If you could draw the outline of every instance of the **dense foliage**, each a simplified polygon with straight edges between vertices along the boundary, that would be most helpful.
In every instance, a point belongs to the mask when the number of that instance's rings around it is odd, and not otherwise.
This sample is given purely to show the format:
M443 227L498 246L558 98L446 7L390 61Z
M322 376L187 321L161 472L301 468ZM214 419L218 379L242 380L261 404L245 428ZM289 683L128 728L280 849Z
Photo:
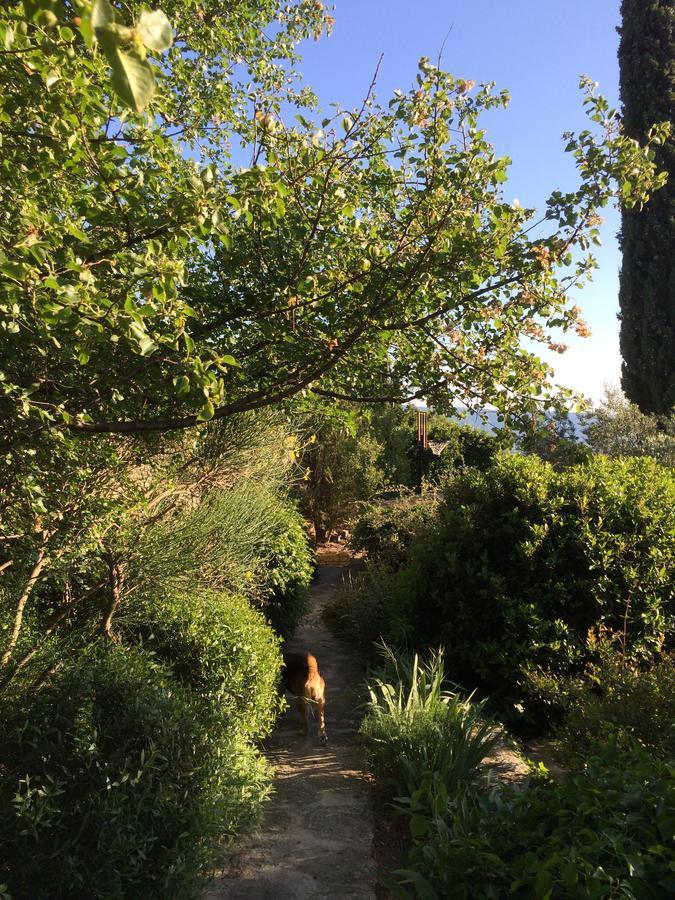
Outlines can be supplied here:
M400 568L406 560L409 546L424 528L435 521L438 511L438 502L432 497L420 497L413 495L386 503L374 503L363 506L352 533L351 544L355 550L365 552L370 566L389 571L394 571Z
M277 708L276 685L280 669L278 642L271 631L265 627L261 615L243 598L220 592L182 593L176 595L163 590L139 598L119 621L120 636L124 643L139 647L169 671L174 678L192 691L198 700L214 707L225 728L246 738L258 738L267 733Z
M637 405L627 400L619 390L608 388L602 403L583 417L583 425L586 439L592 451L612 457L623 456L652 456L664 465L675 467L675 418L663 416L659 417L642 413Z
M388 465L384 457L385 449L373 425L371 411L362 409L348 410L343 407L318 406L307 418L304 426L309 435L300 452L299 461L304 470L304 480L297 485L301 507L306 516L312 523L317 541L324 542L336 527L343 526L353 517L359 502L368 500L388 485Z
M562 785L540 777L529 784L501 788L490 795L474 790L447 793L437 788L430 796L404 798L403 807L410 816L416 840L407 870L397 873L403 884L398 891L399 896L439 900L446 897L524 898L593 898L605 900L619 896L632 900L656 900L671 895L675 888L673 839L675 819L675 776L672 768L637 749L629 762L619 759L611 744L600 757L589 760L586 771L567 775Z
M270 728L279 703L276 686L280 662L278 641L261 612L280 630L293 627L311 574L311 556L300 516L286 494L294 442L281 417L257 414L205 426L193 438L113 447L115 466L84 468L73 486L54 473L54 488L69 492L70 517L53 518L49 535L26 533L32 510L29 500L11 510L17 534L1 589L5 659L0 678L0 708L7 725L0 743L0 800L3 810L3 866L0 875L14 897L198 897L221 839L256 821L272 775L255 746ZM31 555L40 539L47 544L40 569ZM90 495L77 493L88 477L96 489Z
M540 674L535 677L542 695L560 711L561 724L554 733L559 754L574 764L587 757L599 754L610 740L615 741L618 751L629 757L636 742L664 761L675 759L675 661L672 652L657 656L649 665L641 664L624 653L618 645L618 636L599 638L594 636L593 659L579 675L560 677Z
M670 175L666 187L651 199L642 210L624 210L620 237L623 256L620 282L622 385L627 397L645 413L669 415L675 403L675 364L673 360L675 341L675 273L673 267L672 236L675 219L675 136L671 134L657 152L658 166ZM623 0L621 7L622 18L619 54L621 95L626 133L640 140L655 121L671 122L675 105L675 10L670 0Z
M520 784L497 784L480 777L481 763L494 747L498 733L484 717L484 705L475 705L444 688L443 654L431 654L427 662L385 648L384 673L370 680L370 699L361 731L377 778L388 788L398 812L406 815L412 844L406 866L387 880L395 896L437 899L449 897L606 898L620 896L637 900L667 896L674 886L675 775L671 765L648 754L627 734L619 747L616 733L605 732L605 742L580 770L569 772L561 783L552 782L540 771Z
M30 653L31 641L22 631L33 623L47 634L87 628L110 636L115 615L137 592L163 585L181 589L224 588L236 593L244 591L262 607L279 584L278 564L272 559L274 542L291 530L295 536L296 564L307 570L309 563L308 547L298 531L300 519L287 500L287 482L294 466L289 437L282 416L249 414L201 428L197 435L146 442L88 440L55 458L65 464L47 479L53 460L39 473L49 491L23 492L19 503L3 496L2 508L7 530L3 535L2 621L9 639L3 649L3 663L10 667L21 663L20 643ZM289 594L307 582L306 570L294 585L287 579Z
M493 434L475 427L459 424L446 419L441 428L442 417L432 415L429 422L429 434L430 450L425 453L423 461L423 474L433 483L441 483L448 479L457 475L459 470L468 467L482 469L489 468L498 452L505 447L510 437L508 430Z
M467 687L481 686L512 719L547 720L551 710L526 674L540 668L559 674L580 670L589 656L588 631L601 625L621 635L622 644L638 658L647 659L675 640L672 582L673 474L650 459L620 460L594 459L583 465L557 471L536 457L504 455L486 472L471 470L449 484L436 516L410 544L404 564L395 573L366 579L343 601L342 615L352 613L368 626L370 636L408 641L421 647L441 641L446 648L450 676Z
M597 240L598 211L620 192L625 204L641 203L661 181L651 159L666 130L652 132L643 148L623 135L618 117L586 82L584 99L593 129L567 139L579 171L578 190L552 193L541 218L548 228L532 238L534 212L503 201L509 159L496 157L480 125L481 113L507 105L507 94L454 78L422 59L415 87L380 107L369 93L360 109L318 119L306 105L293 120L287 110L312 98L296 93L287 62L298 39L321 33L331 21L321 2L239 3L235 14L224 16L218 0L187 4L171 0L150 15L137 2L122 5L105 0L17 0L1 7L0 128L4 161L0 174L4 202L0 219L3 350L2 444L16 461L51 425L65 433L165 430L282 401L305 390L352 398L423 396L439 404L492 402L511 410L535 409L547 396L548 368L521 346L521 335L549 344L551 328L585 330L566 288L583 280L595 264L592 256L575 256ZM231 162L231 146L247 157L247 168Z
M423 58L414 87L380 107L370 88L360 108L319 118L310 91L297 89L295 63L297 42L331 29L332 17L316 0L247 0L224 8L218 0L167 0L159 10L120 0L11 0L0 7L0 334L0 701L7 724L0 741L3 854L0 875L14 896L194 897L206 875L217 838L253 817L268 788L268 774L254 746L276 710L277 644L258 607L283 634L297 622L312 562L288 488L301 447L281 415L259 412L294 397L373 402L423 396L443 409L492 402L507 414L533 414L549 397L549 369L521 344L523 335L550 346L554 329L587 331L567 291L587 278L596 264L588 247L598 241L599 211L615 197L638 207L663 182L653 158L668 129L649 131L642 146L624 135L618 118L587 80L582 85L591 129L565 138L579 172L578 190L552 193L541 216L503 199L509 159L496 157L480 125L482 114L507 105L507 95L444 73ZM393 446L376 437L351 476L351 495ZM631 599L631 615L648 611L643 640L649 642L659 611L643 593ZM417 629L403 603L401 620ZM399 456L386 471L404 469Z
M227 714L229 693L221 688L220 703L212 702L177 682L170 671L146 652L114 645L93 647L61 662L58 673L38 692L28 682L22 691L2 700L3 728L0 750L3 771L0 783L2 857L0 875L14 898L99 898L107 900L132 896L197 898L214 860L214 852L221 838L254 821L261 798L269 792L270 772L247 738L265 733L260 722L249 721L244 730ZM239 627L240 640L245 632L251 645L270 643L263 625ZM242 656L232 639L219 652L231 657L231 670L237 675ZM253 692L254 702L266 707L260 719L270 724L271 699Z
M271 536L266 546L268 556L265 561L262 577L264 589L261 605L266 617L276 632L285 638L292 635L306 608L307 592L314 570L314 557L309 545L307 531L295 508L286 504L284 508L286 514L276 534Z
M429 449L421 449L417 436L417 409L389 404L371 406L341 404L315 406L302 425L306 436L299 459L306 473L298 491L303 511L313 524L317 540L324 540L334 528L363 519L364 504L377 498L391 499L408 489L437 484L466 466L487 467L500 448L506 444L510 436L508 430L496 435L453 421L446 416L432 413L428 416Z

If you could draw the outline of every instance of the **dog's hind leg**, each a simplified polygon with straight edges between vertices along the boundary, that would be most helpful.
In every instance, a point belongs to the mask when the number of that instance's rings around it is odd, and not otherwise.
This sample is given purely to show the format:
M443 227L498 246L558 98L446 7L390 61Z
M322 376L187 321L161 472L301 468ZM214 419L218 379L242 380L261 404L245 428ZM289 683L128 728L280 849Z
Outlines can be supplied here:
M326 731L324 714L325 706L325 699L322 697L317 700L319 719L319 738L322 744L328 741Z
M305 698L299 695L296 699L296 705L302 721L302 734L306 736L308 733L307 702Z

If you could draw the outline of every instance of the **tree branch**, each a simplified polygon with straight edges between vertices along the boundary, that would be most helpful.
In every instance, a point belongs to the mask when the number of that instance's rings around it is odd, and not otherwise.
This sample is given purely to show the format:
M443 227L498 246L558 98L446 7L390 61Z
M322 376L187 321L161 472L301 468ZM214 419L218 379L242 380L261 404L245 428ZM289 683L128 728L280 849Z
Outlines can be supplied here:
M124 572L122 564L118 561L110 557L109 562L109 582L111 594L109 603L105 611L104 617L100 627L100 633L108 638L112 638L112 619L122 599L122 591L124 580Z
M38 551L36 560L17 605L12 632L9 643L0 660L0 665L7 665L18 640L26 604L35 585L44 567L49 564L49 559L46 554L48 541L51 534L43 533L43 543Z

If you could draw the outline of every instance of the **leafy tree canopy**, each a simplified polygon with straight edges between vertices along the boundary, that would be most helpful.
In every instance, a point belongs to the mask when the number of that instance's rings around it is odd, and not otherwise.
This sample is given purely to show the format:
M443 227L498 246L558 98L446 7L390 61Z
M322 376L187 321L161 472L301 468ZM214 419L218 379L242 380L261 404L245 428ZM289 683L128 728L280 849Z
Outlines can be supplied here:
M594 451L611 457L628 456L652 456L663 465L675 467L675 417L668 418L644 415L636 404L631 403L619 389L606 387L603 401L589 413L584 416L584 428L589 445Z
M585 330L567 291L588 277L595 263L588 246L598 240L598 211L618 193L626 204L640 204L659 183L651 148L665 138L665 125L651 132L645 146L623 136L618 118L587 80L583 85L592 130L566 137L580 174L577 191L552 194L541 217L503 199L509 159L496 157L479 122L483 111L507 105L507 93L457 79L422 59L415 87L380 106L370 89L361 108L320 119L293 75L297 41L329 30L332 20L321 2L267 0L224 5L216 0L165 0L162 11L149 12L138 3L103 0L27 0L4 4L0 16L0 138L2 145L0 230L1 428L8 466L21 466L19 458L46 431L54 441L79 432L140 432L181 427L282 401L303 392L348 399L426 397L440 411L457 402L525 410L547 401L549 370L521 344L523 335L550 345L552 328Z

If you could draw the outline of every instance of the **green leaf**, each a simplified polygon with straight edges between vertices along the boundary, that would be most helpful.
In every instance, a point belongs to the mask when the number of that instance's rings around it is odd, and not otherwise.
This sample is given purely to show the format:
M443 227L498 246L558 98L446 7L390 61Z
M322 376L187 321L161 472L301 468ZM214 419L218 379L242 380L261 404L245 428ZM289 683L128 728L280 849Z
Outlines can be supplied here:
M0 272L9 278L20 283L21 283L26 274L26 270L24 266L18 263L10 262L0 264Z
M91 13L91 26L95 31L115 22L116 21L115 12L109 0L95 0Z
M534 887L537 900L548 900L551 896L554 882L552 874L546 869L540 869L537 874Z
M138 55L135 51L129 52L122 50L118 46L114 55L108 57L111 67L111 83L115 91L123 102L139 114L152 99L155 91L155 80L149 64Z
M139 346L141 351L141 355L145 357L150 356L154 351L158 349L158 345L147 335L139 341Z
M213 418L215 413L215 409L212 402L209 399L204 405L199 412L197 416L197 421L207 421Z
M161 53L169 49L173 42L173 30L167 17L161 10L157 9L152 11L144 10L141 14L137 27L138 32L145 46L150 49Z
M59 81L61 77L59 72L54 69L48 69L42 72L42 79L47 88L50 89L53 85Z
M158 345L150 337L141 325L136 322L132 322L129 327L129 335L137 342L141 355L145 357L150 356L154 351L158 349Z
M414 839L418 839L424 836L428 830L428 823L426 818L421 815L413 815L410 820L409 826L410 828L411 834Z
M89 238L87 234L72 221L66 221L65 224L66 229L71 235L75 237L79 240L83 242L89 242Z
M5 50L9 50L14 42L14 36L15 36L13 27L11 25L7 24L4 30L3 45Z
M190 389L190 382L188 377L184 375L174 378L174 384L176 391L177 395L183 395L189 393Z
M123 102L138 113L142 112L154 95L155 87L154 75L150 66L144 58L144 49L133 40L134 33L131 29L115 24L115 12L107 0L96 0L92 13L92 23L96 37L111 67L111 83L115 91Z

